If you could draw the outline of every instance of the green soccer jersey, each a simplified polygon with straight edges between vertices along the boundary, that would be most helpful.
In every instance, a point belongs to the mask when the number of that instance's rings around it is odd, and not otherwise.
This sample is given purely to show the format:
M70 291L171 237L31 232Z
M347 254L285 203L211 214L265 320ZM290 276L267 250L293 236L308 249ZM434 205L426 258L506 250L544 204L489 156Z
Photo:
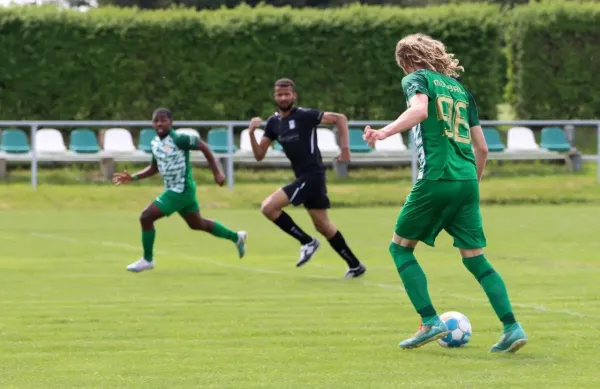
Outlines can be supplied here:
M199 140L196 136L192 136L184 134L179 134L172 130L164 139L160 139L157 135L151 142L152 158L152 163L156 163L159 171L162 176L164 181L165 189L180 193L187 189L196 185L193 179L189 154L189 150L193 150L197 149Z
M407 101L417 93L421 93L429 96L428 111L428 118L412 129L420 167L417 179L439 180L460 180L477 179L475 159L471 143L470 128L479 124L478 111L473 97L460 82L448 76L430 70L422 69L405 76L402 80L402 86Z

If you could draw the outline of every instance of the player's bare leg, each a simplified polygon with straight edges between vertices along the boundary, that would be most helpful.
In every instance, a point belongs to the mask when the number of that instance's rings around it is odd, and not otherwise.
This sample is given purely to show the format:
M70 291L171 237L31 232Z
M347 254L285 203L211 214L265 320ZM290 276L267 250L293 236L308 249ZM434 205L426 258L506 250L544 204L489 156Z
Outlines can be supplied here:
M290 203L289 199L284 190L280 188L264 200L261 207L261 212L270 220L286 233L293 237L301 243L300 256L296 266L300 266L311 258L319 247L319 242L315 239L304 232L283 209L286 206Z
M331 246L344 260L348 265L349 269L344 278L355 278L359 277L365 273L366 269L360 262L350 249L340 231L334 225L329 217L327 209L309 209L308 211L310 216L317 231L327 239Z
M476 249L459 249L464 265L473 275L480 284L487 296L498 318L503 324L503 335L499 342L492 346L490 352L515 352L527 344L527 337L520 324L517 322L513 313L507 290L503 280L484 256L483 249L480 248Z
M183 218L192 230L203 231L210 233L214 236L232 241L236 246L238 250L238 254L241 259L245 253L245 242L247 238L247 232L241 231L236 232L231 230L219 222L204 218L201 216L199 211L182 215Z
M154 264L153 249L156 233L154 225L155 221L163 217L164 215L154 203L150 203L142 212L139 219L141 224L142 234L143 256L137 261L127 266L127 271L138 272L154 269Z
M389 249L402 281L407 294L416 311L421 317L421 324L418 331L411 337L400 342L399 347L403 349L410 349L420 347L428 343L441 338L449 332L446 326L437 314L432 304L428 291L427 280L424 272L414 256L414 249L417 245L418 241L404 238L394 233Z

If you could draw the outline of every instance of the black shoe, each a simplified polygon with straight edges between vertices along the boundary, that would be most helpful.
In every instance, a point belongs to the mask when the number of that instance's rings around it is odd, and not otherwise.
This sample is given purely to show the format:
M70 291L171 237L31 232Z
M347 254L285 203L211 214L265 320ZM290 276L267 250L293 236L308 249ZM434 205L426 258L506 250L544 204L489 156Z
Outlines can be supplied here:
M358 267L354 268L350 268L346 273L344 278L357 278L363 275L366 271L366 267L361 264Z

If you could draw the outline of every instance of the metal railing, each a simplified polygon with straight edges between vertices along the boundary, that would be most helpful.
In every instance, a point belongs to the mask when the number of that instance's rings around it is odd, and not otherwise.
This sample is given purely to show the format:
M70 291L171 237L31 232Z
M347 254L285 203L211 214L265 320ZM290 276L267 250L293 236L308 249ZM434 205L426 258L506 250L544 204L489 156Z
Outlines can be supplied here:
M31 184L34 189L39 185L37 181L38 163L36 145L36 131L41 128L74 127L100 127L104 128L129 127L151 127L151 121L115 121L0 121L0 128L13 127L30 127L31 157ZM234 127L248 127L249 121L173 121L173 127L227 127L228 137L228 148L226 170L228 187L232 190L234 183L234 154L233 150L234 142ZM597 142L598 146L597 162L598 168L597 179L600 183L600 120L524 120L518 121L482 120L481 126L499 126L503 125L514 126L576 126L596 127L598 138ZM358 120L349 122L349 127L360 127L368 125L379 127L386 125L392 121L377 121ZM418 167L417 154L413 143L412 152L411 169L412 183L416 181Z

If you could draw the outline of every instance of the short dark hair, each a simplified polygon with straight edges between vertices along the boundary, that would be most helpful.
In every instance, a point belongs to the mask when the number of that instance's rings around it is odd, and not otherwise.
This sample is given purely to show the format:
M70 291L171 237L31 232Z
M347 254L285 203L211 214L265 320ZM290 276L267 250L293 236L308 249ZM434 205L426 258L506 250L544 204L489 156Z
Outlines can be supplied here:
M291 87L295 92L295 85L294 81L288 78L281 78L276 81L274 85L276 87Z
M172 114L170 110L166 108L157 108L153 113L153 118L157 116L165 116L170 120L172 120Z

